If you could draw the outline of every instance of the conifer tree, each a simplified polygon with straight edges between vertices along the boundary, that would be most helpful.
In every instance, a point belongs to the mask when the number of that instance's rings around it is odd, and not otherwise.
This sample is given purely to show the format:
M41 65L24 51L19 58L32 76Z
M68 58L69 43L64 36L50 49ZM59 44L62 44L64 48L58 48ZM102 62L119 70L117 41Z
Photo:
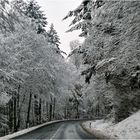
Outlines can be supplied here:
M39 8L41 8L36 1L32 0L27 4L26 15L34 20L37 25L37 32L38 34L43 33L45 32L45 28L47 24L46 18L47 19L45 16L46 15L42 13L44 12L40 10L42 9Z
M54 25L52 23L48 32L49 39L49 43L50 41L53 45L54 43L58 48L59 44L61 44L60 41L60 39L55 29L54 30Z
M101 7L104 3L103 0L95 0L94 2L91 0L83 0L81 4L75 9L73 11L69 11L69 13L62 19L65 20L70 17L74 17L74 18L69 26L72 27L66 32L71 32L75 30L80 30L81 28L82 32L79 36L82 37L86 37L88 34L90 29L91 29L92 24L91 22L92 18L91 11L92 13L92 8L97 8Z
M36 26L37 33L40 34L44 34L46 32L45 28L47 24L48 24L47 19L45 16L45 15L41 9L41 8L36 1L32 0L31 0L27 2L20 0L17 0L13 1L13 4L14 8L15 8L20 12L33 20L31 21L34 22Z

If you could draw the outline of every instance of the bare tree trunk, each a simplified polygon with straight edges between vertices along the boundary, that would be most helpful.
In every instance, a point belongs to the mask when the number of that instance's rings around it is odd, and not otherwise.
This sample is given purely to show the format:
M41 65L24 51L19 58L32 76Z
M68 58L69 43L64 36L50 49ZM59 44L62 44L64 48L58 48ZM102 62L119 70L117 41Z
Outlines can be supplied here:
M52 110L53 106L52 108L52 103L51 101L49 108L49 121L53 120L52 119Z
M76 111L76 118L79 118L79 102L77 100Z
M28 106L27 116L26 127L27 129L29 127L30 119L30 115L31 105L32 97L32 93L30 91L30 94Z
M51 102L49 108L49 121L52 121L53 113L53 100L51 96Z
M14 115L13 113L14 117L13 115L14 123L13 127L14 125L14 132L16 132L16 128L17 120L17 99L16 94L15 92L14 103Z
M21 88L20 84L18 87L17 100L17 121L16 130L17 132L20 127L20 95L19 97L20 91L20 86Z
M13 130L13 96L9 102L9 127L11 133Z
M34 108L35 120L35 124L36 124L40 123L38 121L39 109L39 103L36 95L33 97L35 98L34 101Z
M41 115L42 117L42 113L41 109L42 109L41 103L42 101L40 97L39 104L39 124L42 122L42 118Z
M49 108L47 100L46 103L46 114L47 120L48 122L49 114Z
M25 100L25 93L23 99L21 103L22 104L18 103L19 104L18 113L18 117L17 115L18 119L17 126L17 130L19 130L20 126L21 118L20 114L21 116L21 112L22 106ZM19 99L20 99L20 98L19 97Z
M55 109L56 99L54 97L53 109L53 119L55 119Z
M67 111L68 113L67 108L67 104L64 109L64 118L67 119Z
M16 126L15 131L19 131L18 130L20 126L20 113L19 100L19 93L17 96L17 122Z

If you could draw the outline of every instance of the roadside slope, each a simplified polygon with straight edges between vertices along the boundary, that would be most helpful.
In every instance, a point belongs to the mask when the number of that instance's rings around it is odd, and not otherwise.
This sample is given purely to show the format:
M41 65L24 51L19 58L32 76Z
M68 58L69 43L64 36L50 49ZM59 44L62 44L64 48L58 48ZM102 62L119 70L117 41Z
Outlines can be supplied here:
M138 111L138 112L134 114L126 119L114 125L113 123L102 120L98 120L93 122L89 121L82 124L82 125L87 132L88 130L88 132L93 134L94 135L98 136L100 138L118 138L116 139L120 138L121 140L121 138L125 139L123 138L132 139L140 139L140 111Z

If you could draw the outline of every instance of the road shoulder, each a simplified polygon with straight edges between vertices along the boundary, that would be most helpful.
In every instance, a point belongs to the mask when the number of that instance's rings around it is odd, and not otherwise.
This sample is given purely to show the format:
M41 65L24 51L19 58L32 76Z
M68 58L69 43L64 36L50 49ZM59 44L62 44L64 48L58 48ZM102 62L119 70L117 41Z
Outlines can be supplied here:
M0 137L0 140L8 140L12 139L16 137L18 137L22 135L26 134L40 128L44 126L59 122L63 122L65 120L56 120L58 121L53 121L44 123L36 126L21 130L21 131L16 132L12 134L7 135L2 137Z
M81 125L84 130L92 135L92 136L97 138L98 139L117 139L117 137L113 136L110 135L103 131L91 128L93 129L91 129L89 124L88 126L89 121L87 122L83 122Z

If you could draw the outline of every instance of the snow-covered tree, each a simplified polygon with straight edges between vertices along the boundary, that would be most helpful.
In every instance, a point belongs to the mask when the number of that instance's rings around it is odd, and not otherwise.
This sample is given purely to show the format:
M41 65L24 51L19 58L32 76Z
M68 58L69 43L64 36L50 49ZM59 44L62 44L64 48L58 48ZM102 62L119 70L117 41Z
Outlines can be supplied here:
M54 30L54 26L55 25L51 24L50 28L47 33L48 33L49 41L51 43L57 46L58 48L59 44L61 44L60 41L60 39L55 29Z
M89 98L95 98L90 101L94 103L92 107L95 111L98 107L101 112L97 111L99 115L112 116L116 122L121 121L140 108L138 101L139 97L138 95L139 91L139 44L138 34L139 30L139 11L140 2L138 1L102 1L97 0L92 2L91 4L88 0L85 2L89 3L91 17L90 23L92 23L89 32L89 34L81 48L82 52L78 54L82 56L82 65L79 67L83 76L85 76L85 80L87 84L83 87L83 91L87 94L91 93L87 99L88 102ZM75 16L72 11L66 18L70 16ZM82 73L81 66L85 67ZM105 112L102 110L106 110Z
M5 122L3 118L0 118L0 127L2 126L4 130L4 133L0 133L3 135L8 134L8 132L15 132L21 129L35 125L58 118L62 119L64 114L63 107L65 103L65 100L68 96L72 82L72 72L74 68L72 65L70 66L66 63L64 59L60 54L56 52L56 46L52 43L48 42L48 38L42 34L37 34L35 27L33 23L30 18L25 18L25 15L21 13L18 10L10 9L18 18L20 22L14 22L14 31L10 32L0 33L0 90L0 96L3 100L0 100L0 105L4 102L4 97L9 97L8 98L7 102L0 107L5 111L0 112L1 116L5 116ZM62 110L61 112L57 114L58 110ZM9 123L7 128L7 119ZM3 97L1 93L5 93Z
M86 37L88 35L92 25L91 18L92 20L92 13L91 15L92 9L93 9L101 7L104 3L103 0L94 0L96 1L90 0L83 0L81 4L74 10L73 11L69 11L69 13L62 19L65 20L70 17L74 16L74 18L71 23L70 26L74 26L70 28L67 32L71 32L75 30L80 30L81 28L82 32L79 36L82 37Z
M81 45L80 41L78 40L72 40L74 41L70 41L70 47L71 51L72 51Z
M25 13L28 17L32 18L32 19L37 25L37 33L40 33L38 34L43 33L45 32L45 28L47 24L46 18L44 13L42 12L40 8L41 8L36 1L32 0L28 2L27 5Z
M9 2L8 0L1 0L0 3L0 28L1 32L5 33L6 32L10 32L14 30L14 29L13 19L14 21L13 16L9 11L9 5L10 7Z
M45 34L46 32L45 28L47 24L48 24L47 19L45 15L41 9L41 8L35 0L31 0L26 2L25 1L15 0L13 1L12 2L13 8L17 10L22 14L26 15L27 17L31 18L32 22L34 22L36 26L36 30L38 34Z

